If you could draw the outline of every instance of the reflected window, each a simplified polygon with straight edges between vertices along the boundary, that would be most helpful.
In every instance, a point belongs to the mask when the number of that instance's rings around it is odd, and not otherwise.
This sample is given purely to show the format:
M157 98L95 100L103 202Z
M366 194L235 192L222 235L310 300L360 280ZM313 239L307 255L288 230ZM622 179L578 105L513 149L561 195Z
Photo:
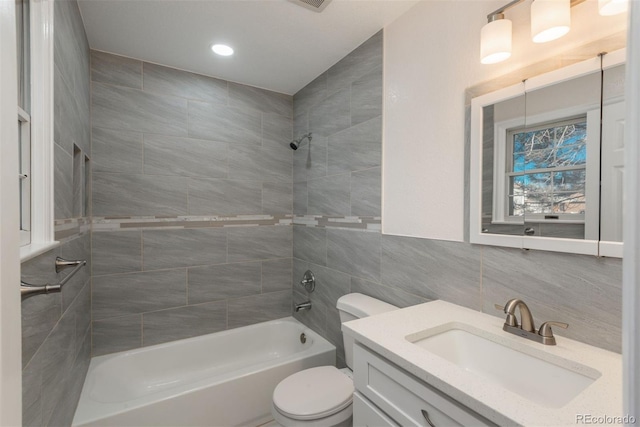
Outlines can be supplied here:
M534 127L507 130L506 181L508 185L507 203L505 205L508 210L505 215L513 220L526 216L528 220L556 220L560 219L584 221L586 202L585 194L587 141L587 124L586 116L542 124Z

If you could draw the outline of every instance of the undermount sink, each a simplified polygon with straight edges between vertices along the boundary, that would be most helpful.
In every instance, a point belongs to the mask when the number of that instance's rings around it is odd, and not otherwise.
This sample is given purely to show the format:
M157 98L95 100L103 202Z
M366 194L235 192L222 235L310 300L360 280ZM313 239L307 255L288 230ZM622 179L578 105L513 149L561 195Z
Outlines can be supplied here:
M451 323L439 327L406 336L408 341L452 363L465 370L538 404L554 408L563 407L595 381L602 374L594 369L542 352L537 352L527 345L517 349L497 342L501 338L461 323Z

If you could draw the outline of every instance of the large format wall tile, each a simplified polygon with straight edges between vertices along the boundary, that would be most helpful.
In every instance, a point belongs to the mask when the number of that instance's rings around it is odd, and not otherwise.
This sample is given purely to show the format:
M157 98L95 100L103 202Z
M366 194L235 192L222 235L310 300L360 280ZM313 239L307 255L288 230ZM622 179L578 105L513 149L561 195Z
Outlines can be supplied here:
M289 153L289 156L292 156L293 152L288 145L293 138L292 125L292 119L290 116L286 117L275 114L263 114L262 121L262 130L263 138L262 142L264 147L279 147Z
M143 345L147 346L217 332L226 329L227 315L227 305L225 301L203 304L147 313L143 315Z
M195 177L226 178L228 174L228 166L227 162L228 152L228 144L219 142L146 134L144 138L144 174L177 175Z
M429 299L410 294L395 287L390 287L374 282L354 277L351 277L351 292L364 294L401 308L423 303L430 301Z
M150 270L224 263L227 258L227 243L226 230L219 228L212 229L151 230L143 231L143 270Z
M293 198L293 187L291 183L277 182L264 182L262 186L262 212L266 214L289 214L292 212Z
M293 249L295 258L297 258L323 266L327 264L327 248L326 229L322 228L309 227L298 225L293 226Z
M228 327L233 328L286 317L291 315L291 291L287 290L286 291L274 292L230 300L228 302Z
M142 62L138 60L133 59L98 51L91 51L91 81L105 83L137 89L142 89Z
M393 236L382 236L382 283L387 286L394 287L427 299L441 299L481 311L480 284L481 252L479 247L463 243Z
M228 228L228 262L234 262L262 259L285 258L292 256L292 227L284 226L261 226L257 227Z
M349 273L354 276L376 281L380 281L381 237L379 233L356 230L327 229L327 266L340 271Z
M234 107L249 108L255 109L267 113L273 113L287 117L292 117L292 98L291 96L237 83L229 83L229 104Z
M381 165L382 127L382 115L375 118L349 128L330 137L328 141L327 174L330 175L366 169Z
M347 128L351 125L350 112L350 91L339 91L334 93L313 107L309 113L309 129L315 134L325 136L329 136Z
M187 101L180 98L152 94L138 90L102 84L94 82L92 88L92 111L93 125L97 127L153 133L161 133L166 135L187 136Z
M227 82L218 79L145 62L143 66L144 70L144 91L149 92L176 96L193 100L198 100L205 101L209 103L227 105Z
M92 168L93 172L125 173L143 173L143 141L141 133L121 131L109 129L103 129L94 127L92 130Z
M350 188L351 186L349 174L343 174L310 180L307 184L308 188L308 206L307 208L308 214L340 215L349 216L351 211L350 200Z
M235 108L215 104L193 101L189 101L189 136L193 138L206 139L237 144L255 146L261 145L262 135L262 114L254 110Z
M189 214L194 215L225 215L254 214L262 212L262 184L257 181L229 180L215 179L190 179L188 184L189 200Z
M370 169L356 172L351 174L351 215L356 216L381 216L381 171L380 167Z
M73 201L72 174L68 172L72 170L73 164L73 157L57 144L54 144L54 198L55 202L54 207L54 215L55 219L69 218L73 216Z
M187 214L187 178L166 176L150 176L135 174L113 174L93 173L92 213L97 216L128 215L180 215Z
M92 341L92 355L96 356L140 347L142 343L142 315L136 314L137 315L127 316L93 322Z
M291 182L292 176L291 156L289 152L274 149L270 147L258 147L239 144L231 144L229 148L229 178L233 179L250 180L261 180L270 181Z
M333 66L327 72L327 80L328 92L332 93L337 90L349 85L373 69L381 66L383 59L383 32L382 30L370 38Z
M189 269L189 304L197 304L207 302L257 294L261 292L261 262L250 262L248 263L241 263L217 265L204 267L194 267Z
M352 83L351 90L351 125L355 125L382 115L382 65L374 68L359 79Z
M292 287L292 261L289 257L285 259L262 261L262 292L264 293L285 290L290 290Z
M108 274L133 272L142 270L142 231L118 231L116 232L94 232L92 235L92 274L96 276Z
M93 319L98 320L158 310L185 305L187 298L187 286L186 269L177 269L152 272L132 273L126 274L94 277L92 284L92 305Z
M324 99L327 95L327 73L323 73L307 85L294 95L293 102L294 115L297 115L308 112L310 108Z

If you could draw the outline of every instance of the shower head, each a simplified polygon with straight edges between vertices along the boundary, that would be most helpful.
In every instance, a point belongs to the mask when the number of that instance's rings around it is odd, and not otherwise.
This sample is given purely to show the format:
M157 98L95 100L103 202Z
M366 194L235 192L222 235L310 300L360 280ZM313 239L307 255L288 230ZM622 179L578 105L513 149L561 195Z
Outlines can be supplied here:
M298 139L291 142L290 146L293 150L297 150L302 144L305 139L308 139L309 144L310 143L312 139L312 133L309 133L304 135Z

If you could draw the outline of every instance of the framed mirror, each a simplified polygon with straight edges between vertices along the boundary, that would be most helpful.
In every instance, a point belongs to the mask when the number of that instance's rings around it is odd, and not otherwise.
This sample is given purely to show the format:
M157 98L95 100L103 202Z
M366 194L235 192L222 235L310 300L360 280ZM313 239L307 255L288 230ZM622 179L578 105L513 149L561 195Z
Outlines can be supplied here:
M472 243L607 256L622 256L622 188L624 145L624 51L618 51L531 78L516 85L474 98L471 103L470 239Z

